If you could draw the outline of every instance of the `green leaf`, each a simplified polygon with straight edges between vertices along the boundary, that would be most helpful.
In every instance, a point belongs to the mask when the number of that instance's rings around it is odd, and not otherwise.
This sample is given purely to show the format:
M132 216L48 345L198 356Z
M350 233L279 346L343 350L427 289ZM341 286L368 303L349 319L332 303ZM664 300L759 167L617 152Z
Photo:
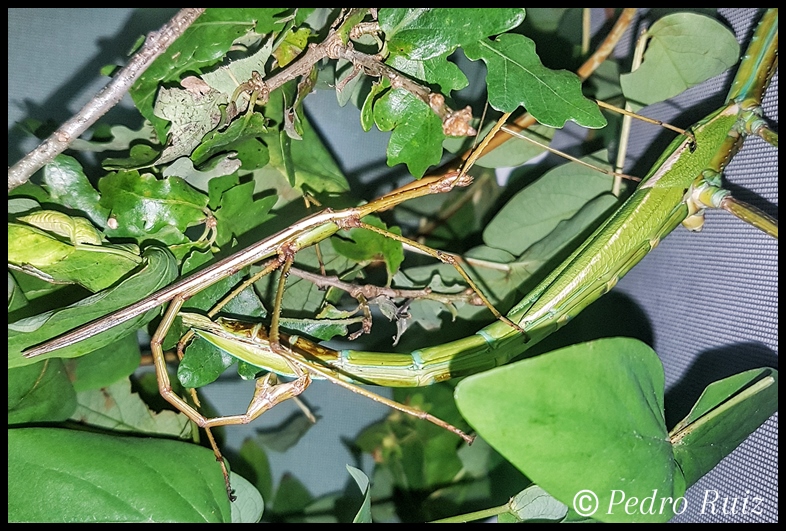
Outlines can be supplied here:
M385 262L389 278L393 278L404 259L403 246L401 242L369 230L361 228L354 228L349 230L347 235L341 234L331 239L334 249L343 256L357 262L363 262L382 257ZM397 227L387 227L385 223L375 216L366 216L363 221L368 224L401 236L401 230Z
M73 345L30 359L23 356L22 351L135 302L171 283L177 277L177 267L173 256L167 251L157 247L148 247L142 256L146 259L145 266L138 272L114 287L103 291L67 307L47 312L8 324L8 368L29 365L51 357L68 358L81 356L118 340L152 320L159 313L157 308Z
M130 149L128 157L108 157L102 160L102 168L106 170L136 170L151 167L161 153L161 150L145 144L135 144Z
M242 162L236 158L236 154L227 154L219 156L208 162L209 168L196 169L193 163L189 157L181 157L166 167L163 173L163 177L179 177L195 188L206 193L209 191L209 181L214 178L218 178L234 174L241 167Z
M271 473L269 459L263 447L250 437L244 440L239 452L242 462L236 464L233 468L238 471L243 473L246 477L253 479L253 483L260 493L263 498L267 500L272 499L273 485L273 479ZM250 469L245 471L247 465Z
M215 214L218 223L217 227L218 233L216 240L217 245L222 246L231 241L233 236L237 237L269 220L274 217L269 213L277 201L277 197L270 195L257 200L253 200L254 182L248 182L231 188L222 194L220 207Z
M15 287L11 289L11 285L9 282L9 316L16 318L22 316L29 316L29 312L35 313L36 303L40 301L44 296L63 290L63 292L69 291L68 286L53 284L33 276L15 271L12 269L9 273L9 279L14 281ZM14 312L18 308L13 305L18 304L20 308L25 306L25 310L20 312ZM41 308L49 307L45 303Z
M721 73L736 63L740 52L740 46L733 32L716 20L696 13L684 12L667 16L655 22L646 33L650 40L641 65L636 71L621 76L620 81L625 97L641 105L647 105L668 99L687 89Z
M346 464L347 470L356 482L363 496L363 502L353 520L353 523L372 523L371 512L371 494L369 486L370 482L365 473L361 470Z
M750 370L713 383L708 386L690 412L670 433L674 447L675 457L685 475L688 487L693 484L714 467L772 415L778 410L778 371L768 368Z
M288 473L281 480L277 489L273 505L276 514L299 513L313 501L313 498L306 488L298 479Z
M466 76L455 63L447 60L450 53L424 60L414 60L402 55L390 55L385 62L390 66L410 77L438 87L440 93L447 95L454 90L460 90L470 84Z
M260 521L264 512L264 500L260 492L247 480L234 472L230 472L230 481L232 486L233 494L237 498L231 505L231 518L233 523L256 523Z
M220 177L217 177L207 182L208 206L211 210L215 210L219 208L222 195L226 191L239 184L240 180L238 174L233 174Z
M129 376L140 366L140 349L139 340L136 333L131 333L111 344L80 357L66 361L69 373L73 379L74 389L78 392L93 389L101 389Z
M94 245L101 245L102 241L102 237L98 230L86 219L81 217L72 217L64 213L54 210L37 210L24 216L19 217L17 220L49 232L66 239L74 245L82 243Z
M186 274L198 269L203 265L209 263L213 258L213 253L209 250L201 250L195 247L194 250L182 258L181 273Z
M284 130L273 130L262 137L269 150L270 161L268 166L255 171L255 181L267 182L284 175L291 186L310 193L343 193L349 190L349 185L330 152L325 146L314 129L305 118L300 121L302 140L292 141ZM283 91L273 91L265 111L267 117L279 122L284 111Z
M537 485L532 485L515 496L509 502L510 510L517 520L522 522L527 520L546 521L560 521L567 515L568 507L551 496L547 492Z
M393 475L394 485L398 488L414 492L426 492L440 488L451 482L462 469L462 463L455 450L460 443L456 435L434 425L404 414L393 413L384 421L367 428L355 441L357 447L374 456L376 467L388 469ZM450 397L454 389L448 384L438 384L416 389L395 389L394 400L427 412L461 429L466 425L458 412Z
M540 8L528 10L527 14L526 25L545 33L555 33L559 28L560 23L570 8Z
M8 425L30 422L57 422L67 420L74 411L77 405L75 392L61 359L51 359L40 363L8 370Z
M442 122L438 115L424 102L404 89L392 89L379 98L374 106L374 120L381 131L392 131L387 150L387 162L389 166L405 162L411 174L417 178L422 177L429 166L439 163L442 153L442 142L445 137L442 128Z
M275 18L286 9L278 8L216 8L206 10L161 56L157 58L131 88L129 92L142 115L154 125L159 140L163 143L167 135L167 122L153 114L153 103L160 83L179 81L182 76L189 72L201 72L221 61L234 42L248 33L253 32L264 34L274 30L283 28L283 23Z
M186 349L183 358L178 365L177 374L178 379L184 388L198 388L213 382L229 367L236 362L236 358L222 349L216 348L198 333Z
M592 199L611 192L613 180L610 176L576 163L568 163L551 170L511 198L486 227L483 233L484 242L490 246L504 250L516 256L553 231L560 222L571 218ZM581 160L607 168L605 150Z
M361 107L361 98L365 97L370 89L372 82L371 78L360 71L355 69L354 65L349 61L344 59L338 59L335 64L333 73L326 69L322 69L318 71L318 86L325 84L330 88L335 87L337 101L340 107L344 107L347 103L351 101L359 108ZM328 78L323 81L323 77Z
M49 267L68 258L74 251L74 246L61 241L44 231L31 226L13 223L8 223L7 227L9 247L9 262L19 266L30 265L38 270Z
M68 208L84 212L93 223L100 227L104 227L108 214L108 210L99 204L99 194L89 181L78 161L72 157L60 154L53 161L45 166L43 178L51 200Z
M117 432L129 432L162 435L186 438L191 435L190 421L185 415L169 410L164 410L157 413L148 408L138 394L132 392L130 379L126 378L103 388L83 391L77 394L77 408L71 418L76 422Z
M7 207L8 214L17 215L33 211L40 210L41 206L40 202L34 199L26 197L15 197L9 196ZM48 199L48 196L43 192L41 200L45 203Z
M28 305L28 298L17 282L14 278L10 271L7 273L8 287L8 300L7 307L9 315L15 311ZM42 282L34 277L30 277L27 275L21 275L27 277L35 281Z
M360 119L363 130L369 132L374 124L374 113L373 109L376 99L388 88L382 83L373 83L371 88L361 108L361 114Z
M267 132L265 117L259 113L249 113L235 120L223 131L215 131L206 137L202 143L191 153L191 158L196 164L200 164L218 152L231 150L247 141L260 137ZM243 165L243 169L250 170L265 166L269 159L267 148L261 144L259 156L254 158L244 157L240 159Z
M313 32L308 27L302 27L296 30L292 29L288 30L284 38L273 53L276 58L279 67L284 67L296 59L306 48L308 44L308 39L313 36Z
M500 34L516 27L524 20L524 9L500 9L480 8L470 9L448 8L387 8L379 10L379 20L380 26L385 35L388 50L417 60L424 60L441 55L448 54L458 47L477 41L487 36Z
M501 112L513 112L521 105L541 123L552 127L561 128L569 120L587 128L600 128L606 126L606 121L595 103L584 97L581 90L581 82L575 74L563 70L555 71L544 67L536 53L534 42L525 36L516 34L502 34L494 40L485 39L465 47L465 53L470 60L482 59L487 65L487 81L490 105Z
M142 259L122 246L78 244L66 243L46 232L32 226L13 223L8 223L9 252L8 262L36 275L42 274L46 280L59 283L78 283L93 293L111 286L133 269L138 266ZM82 218L71 218L61 215L68 219L86 221Z
M160 439L115 436L55 428L25 428L8 430L9 495L8 502L8 519L12 522L211 522L230 521L230 507L222 474L211 451L189 443Z
M194 241L192 241L183 233L173 226L167 226L155 233L151 234L145 239L139 238L145 241L155 240L161 245L165 245L178 261L182 261L193 254L205 250L209 247L210 243L208 239L200 238ZM202 221L209 222L207 217ZM209 256L212 257L212 252Z
M346 337L349 333L349 325L357 323L361 318L349 319L293 319L281 318L281 327L292 332L296 332L300 335L305 335L323 341L327 341L336 337Z
M102 194L101 205L111 210L112 216L116 221L116 228L108 228L105 234L109 237L131 237L144 240L151 234L172 226L182 233L189 227L199 224L204 220L207 197L189 186L184 180L176 177L159 180L152 174L140 174L136 171L120 171L107 175L99 181L99 188Z
M667 521L673 514L671 504L660 510L660 498L679 498L685 491L684 481L676 464L666 430L663 409L664 379L663 369L655 352L641 341L626 338L611 338L576 345L469 377L458 384L455 395L459 410L484 439L527 476L562 503L573 507L575 497L586 490L592 491L599 501L592 517L607 522L635 521ZM626 501L636 498L641 502L654 493L657 498L654 513L650 513L647 506L627 511L620 497L624 496Z
M479 478L487 475L489 471L506 462L502 457L481 438L477 437L471 445L462 445L456 452L462 463L463 471L471 477Z
M230 147L236 154L237 159L242 160L242 169L248 171L252 171L267 165L269 161L269 151L266 145L257 138L244 138L232 144Z

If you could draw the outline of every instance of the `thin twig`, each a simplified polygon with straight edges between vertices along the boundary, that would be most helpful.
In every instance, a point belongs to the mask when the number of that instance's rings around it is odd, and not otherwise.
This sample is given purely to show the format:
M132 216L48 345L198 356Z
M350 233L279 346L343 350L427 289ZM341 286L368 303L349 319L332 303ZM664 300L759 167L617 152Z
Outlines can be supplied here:
M153 61L167 49L204 10L191 8L182 10L158 31L150 34L144 45L121 71L92 99L82 109L37 147L8 170L8 187L9 191L24 183L37 171L51 161L116 104ZM308 75L316 64L326 58L335 59L341 58L352 62L354 66L372 76L389 78L392 86L403 88L428 104L442 118L447 135L471 135L476 132L469 125L471 114L466 108L455 112L427 87L402 75L382 62L382 57L356 51L350 41L345 43L342 39L343 33L340 28L332 30L323 42L311 45L301 57L267 79L247 82L248 90L257 90L260 94L257 102L264 105L269 94L290 80Z
M423 299L432 300L446 304L452 304L456 302L464 302L478 307L484 304L473 291L467 290L454 294L434 293L429 288L419 289L402 289L383 287L368 284L362 285L342 281L336 276L325 276L293 267L289 270L291 275L307 280L318 287L333 287L344 291L354 298L363 297L368 300L381 296L386 298Z
M8 170L8 187L9 191L26 182L38 170L50 162L102 116L118 103L133 84L157 58L204 12L204 8L187 8L181 10L166 24L158 31L150 33L141 49L134 55L126 66L117 73L111 81L76 114L36 148L24 157Z
M593 54L586 60L576 72L577 76L584 82L609 56L630 25L636 12L636 8L625 8L609 33ZM537 120L528 113L524 113L506 126L508 129L520 132L535 124ZM487 154L512 137L504 130L498 133L490 142L485 152ZM469 156L471 152L469 151L462 156L462 160Z
M606 37L591 56L580 66L576 73L583 82L608 58L632 22L636 12L636 8L625 8ZM490 140L483 152L484 156L500 146L513 136L509 131L521 132L532 126L537 122L531 114L524 113L509 123ZM429 175L443 175L457 169L474 151L474 146L460 157L453 159ZM444 215L437 220L431 221L423 226L418 232L419 237L427 236L447 219Z
M343 59L352 63L355 71L362 71L368 76L388 79L392 87L404 89L428 105L443 121L445 133L451 136L470 136L476 133L469 125L471 118L471 109L454 110L447 105L442 94L432 92L430 88L417 82L385 64L381 56L368 54L355 50L351 41L342 42L342 27L331 31L325 40L317 44L311 44L303 55L284 69L264 81L269 93L289 81L298 77L307 75L316 63L326 58L333 59Z

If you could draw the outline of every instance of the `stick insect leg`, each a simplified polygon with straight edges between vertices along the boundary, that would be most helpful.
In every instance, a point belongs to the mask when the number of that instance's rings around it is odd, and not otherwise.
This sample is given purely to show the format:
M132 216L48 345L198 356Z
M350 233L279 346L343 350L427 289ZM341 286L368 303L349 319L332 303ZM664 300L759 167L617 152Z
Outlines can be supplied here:
M623 108L618 107L600 100L595 100L599 106L618 113L638 120L665 128L685 136L691 140L691 144L695 147L696 141L695 135L691 131L680 128L665 122L647 117Z
M778 240L778 220L754 206L732 197L730 194L723 197L717 205L717 208L721 208L734 215L743 221L761 230ZM778 132L771 129L764 119L759 118L752 121L750 128L750 133L759 137L774 147L778 148Z
M461 264L462 260L459 256L442 251L436 250L405 237L368 224L358 220L352 226L362 228L393 239L427 254L447 264L452 265L463 278L484 304L493 314L498 319L520 332L524 336L525 341L528 336L525 330L515 323L500 313L496 308L483 294Z
M762 127L755 133L760 137L774 147L778 148L778 132L774 131L768 127Z
M174 298L164 315L162 321L151 340L151 349L160 393L163 398L184 414L199 427L205 430L214 453L222 469L229 498L233 499L228 472L220 450L210 430L213 427L236 424L247 424L279 403L302 393L311 383L309 374L288 361L297 378L290 382L278 383L275 374L269 374L256 382L255 392L245 414L211 418L207 418L173 391L166 365L162 344L178 313L188 296L181 295Z
M419 419L428 421L459 436L469 444L473 442L475 437L467 434L458 428L424 411L410 407L372 392L353 384L347 382L335 376L330 370L315 363L309 363L296 356L286 347L280 344L275 352L288 361L291 367L298 365L302 366L302 370L314 373L331 382L360 395Z
M689 230L701 230L704 220L704 209L709 208L723 209L747 223L773 237L778 240L778 220L754 206L733 197L728 190L719 186L719 173L708 170L705 176L698 178L686 203L689 209L689 214L682 223Z
M294 260L294 252L288 252L284 250L285 255L280 274L273 308L271 316L270 333L269 337L271 346L275 352L280 347L279 338L280 317L282 301L288 275Z
M433 423L438 426L458 435L471 444L475 438L448 423L423 411L409 407L339 379L328 370L313 364L308 363L293 356L290 350L280 343L279 323L281 304L288 274L294 259L294 253L285 251L285 258L281 270L271 320L269 342L271 349L287 361L288 365L292 368L298 378L309 378L309 372L313 372L336 384L368 398L413 416ZM463 273L465 279L473 285L471 279ZM499 318L503 317L496 312ZM454 265L459 266L454 261ZM433 252L430 248L426 248Z
M778 240L778 221L763 211L752 205L739 200L729 195L724 198L720 203L720 207L734 215L743 221L761 230Z
M283 262L281 258L276 257L265 264L261 270L240 284L208 311L207 315L211 318L215 317L231 300L237 296L244 290L255 282L279 268ZM185 346L193 336L193 330L189 330L179 341L177 347L177 352L180 359L182 359Z
M309 372L313 372L336 384L368 398L418 418L426 420L458 435L471 444L475 438L448 423L423 411L409 407L341 380L333 375L328 370L303 361L292 355L289 349L280 343L279 322L281 304L288 274L293 262L294 257L292 253L288 253L282 266L270 326L269 342L271 349L287 361L288 365L292 368L298 378L308 378ZM469 278L465 277L468 281L472 282Z
M228 473L223 457L210 429L201 422L205 420L197 411L173 391L166 366L166 362L162 346L165 337L186 298L182 296L177 296L173 300L166 311L162 320L151 340L151 349L160 393L163 398L197 424L206 429L207 435L215 456L221 467L225 482L227 493L230 500L234 501ZM198 399L193 389L192 393L198 408Z

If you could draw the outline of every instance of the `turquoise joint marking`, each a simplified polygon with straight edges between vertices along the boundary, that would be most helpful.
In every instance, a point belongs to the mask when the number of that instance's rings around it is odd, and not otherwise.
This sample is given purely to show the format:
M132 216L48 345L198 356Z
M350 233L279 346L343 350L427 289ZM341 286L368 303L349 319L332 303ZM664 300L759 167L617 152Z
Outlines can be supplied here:
M497 340L492 337L483 329L482 329L477 332L476 331L476 335L480 335L486 342L489 347L494 348L494 345L496 341Z
M421 350L416 350L411 353L411 356L414 370L422 370L426 366L423 361L421 353Z

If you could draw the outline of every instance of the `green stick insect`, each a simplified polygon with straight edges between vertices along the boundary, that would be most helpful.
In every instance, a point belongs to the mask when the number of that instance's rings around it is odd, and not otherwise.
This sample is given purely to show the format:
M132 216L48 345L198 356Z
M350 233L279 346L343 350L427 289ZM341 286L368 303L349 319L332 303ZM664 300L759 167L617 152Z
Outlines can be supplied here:
M509 313L508 317L523 328L532 341L522 341L521 335L497 322L481 330L474 336L446 344L402 354L331 350L297 336L287 337L289 353L284 359L269 348L266 332L260 325L250 326L234 320L211 321L199 315L183 314L184 322L209 342L249 363L280 374L296 375L287 369L294 361L316 378L393 387L419 386L479 372L506 363L555 330L608 290L681 222L693 231L701 227L705 208L725 209L777 239L777 221L755 209L740 205L719 184L719 176L747 136L754 133L777 147L777 135L761 120L760 107L762 95L777 66L777 11L770 11L763 19L744 57L727 98L727 104L691 127L694 138L677 138L655 164L631 198L578 249Z
M777 239L777 221L749 205L742 205L720 186L720 175L747 136L755 134L777 146L777 136L760 117L760 104L763 93L777 66L777 10L772 10L763 20L744 58L724 106L689 128L693 136L677 138L664 152L629 199L572 254L508 313L506 317L522 328L523 332L503 321L492 324L464 339L403 354L327 349L299 336L287 337L289 353L283 354L270 348L265 328L224 320L215 323L196 314L184 314L185 323L200 335L243 360L281 375L293 377L301 373L287 368L293 363L313 372L313 377L392 387L422 386L482 371L506 363L568 322L591 303L607 292L666 236L681 223L693 230L701 229L706 208L725 209Z
M748 134L756 134L777 146L777 137L760 118L759 106L763 92L777 65L777 14L777 10L765 16L745 56L728 96L726 105L690 127L695 138L678 138L670 145L626 203L549 276L508 313L508 317L521 326L529 337L523 340L520 333L501 323L495 323L465 339L404 354L329 350L298 336L288 338L290 354L284 358L269 347L266 331L259 325L249 326L230 320L212 322L201 316L184 313L184 322L195 329L197 334L242 360L279 374L298 375L287 369L294 361L316 378L393 387L421 386L482 371L506 363L567 322L608 290L680 223L694 230L701 228L705 208L724 208L777 239L777 221L747 206L741 207L719 183L720 174Z
M767 12L741 65L725 106L690 127L690 134L671 143L630 198L575 251L501 319L464 339L403 354L388 354L347 350L337 352L300 337L279 335L278 318L282 288L278 293L269 339L260 326L209 318L191 313L183 313L183 322L199 335L246 362L295 380L284 385L260 387L246 415L207 419L184 400L171 393L161 344L185 300L206 284L250 263L275 255L265 274L281 267L283 280L295 252L349 226L359 226L373 231L377 229L358 220L363 216L425 193L427 186L453 187L465 174L458 173L380 198L365 208L315 215L266 240L211 267L196 277L188 278L127 309L56 340L28 350L24 355L33 357L88 338L110 323L119 323L173 300L152 343L162 395L203 427L247 422L282 400L300 393L312 378L325 378L338 382L374 384L391 387L421 386L478 372L504 364L559 328L607 291L680 223L699 229L706 208L723 208L777 238L777 221L735 200L719 185L719 176L747 135L758 135L777 146L777 137L759 117L761 97L777 67L777 9ZM433 254L450 262L442 252Z

